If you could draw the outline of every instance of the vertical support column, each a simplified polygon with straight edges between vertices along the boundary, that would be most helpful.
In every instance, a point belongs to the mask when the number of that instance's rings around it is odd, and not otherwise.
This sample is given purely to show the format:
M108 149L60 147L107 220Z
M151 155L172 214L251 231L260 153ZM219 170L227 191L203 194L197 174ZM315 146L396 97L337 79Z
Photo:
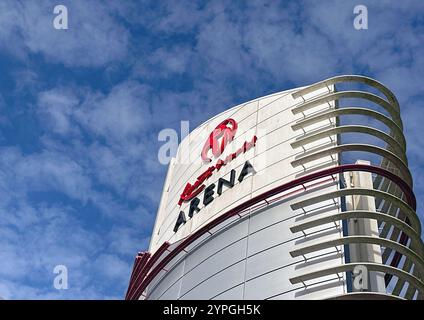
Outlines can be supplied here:
M382 264L381 246L373 244L351 244L349 246L351 262L370 262ZM362 235L366 236L379 237L378 222L374 220L363 218L359 219L348 219L348 233L350 236L357 235ZM356 188L373 189L373 183L372 174L367 172L349 172L344 174L347 188ZM354 195L346 197L346 211L359 210L376 211L375 202L375 198L370 196L358 195ZM374 272L369 272L369 286L368 291L379 292L386 292L386 289L384 279L384 273L372 271ZM369 165L369 161L359 160L355 163ZM352 291L356 291L354 287Z

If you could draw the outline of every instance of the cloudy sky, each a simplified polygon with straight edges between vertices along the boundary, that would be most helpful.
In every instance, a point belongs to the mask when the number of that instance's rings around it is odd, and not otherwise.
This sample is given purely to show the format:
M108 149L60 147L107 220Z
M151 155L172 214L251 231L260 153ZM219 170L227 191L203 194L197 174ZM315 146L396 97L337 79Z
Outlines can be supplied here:
M180 129L180 120L190 120L191 130L212 116L236 104L278 91L308 84L339 74L355 73L374 77L391 88L400 101L408 144L408 156L420 213L424 203L424 141L420 127L424 122L424 0L363 1L313 0L281 1L184 1L0 0L0 297L7 299L31 298L90 299L123 299L135 253L147 247L167 167L158 163L158 132L165 128ZM353 26L353 9L358 3L368 6L369 29L358 31ZM53 27L53 7L62 3L68 8L69 30L58 30ZM65 265L68 269L69 290L58 290L53 287L55 265Z

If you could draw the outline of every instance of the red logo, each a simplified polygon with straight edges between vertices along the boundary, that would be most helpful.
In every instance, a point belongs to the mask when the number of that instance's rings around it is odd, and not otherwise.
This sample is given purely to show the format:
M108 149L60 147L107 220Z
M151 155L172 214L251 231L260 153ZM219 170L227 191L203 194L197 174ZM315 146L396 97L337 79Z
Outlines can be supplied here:
M254 135L251 141L245 141L241 147L236 151L230 154L223 159L219 159L216 164L206 169L202 174L198 176L194 184L187 183L177 204L181 206L183 202L191 200L204 190L205 186L203 183L216 171L219 171L221 168L241 154L246 152L255 146L257 139ZM210 149L214 157L219 157L223 152L228 143L234 139L238 126L236 121L232 119L226 119L217 126L210 135L203 148L201 154L201 158L206 162L211 162L212 160L207 156ZM218 139L222 139L221 143L219 143Z
M213 160L207 156L210 149L212 153L215 158L219 157L223 152L228 143L233 140L237 130L237 122L232 119L226 119L219 124L213 131L210 135L208 139L205 143L201 153L202 160L206 162L210 162ZM222 137L221 143L219 143L218 139L221 139Z

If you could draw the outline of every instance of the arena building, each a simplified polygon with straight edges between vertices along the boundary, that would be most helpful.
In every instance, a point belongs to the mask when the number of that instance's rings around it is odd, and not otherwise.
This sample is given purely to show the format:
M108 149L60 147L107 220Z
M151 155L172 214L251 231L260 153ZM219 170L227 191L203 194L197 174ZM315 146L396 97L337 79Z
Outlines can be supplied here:
M180 144L177 155L170 163L151 238L149 251L137 253L125 299L367 299L421 299L424 291L423 243L421 239L421 225L417 216L412 177L409 170L399 104L391 91L376 80L362 76L349 75L334 77L309 86L280 92L235 106L207 121L191 132Z

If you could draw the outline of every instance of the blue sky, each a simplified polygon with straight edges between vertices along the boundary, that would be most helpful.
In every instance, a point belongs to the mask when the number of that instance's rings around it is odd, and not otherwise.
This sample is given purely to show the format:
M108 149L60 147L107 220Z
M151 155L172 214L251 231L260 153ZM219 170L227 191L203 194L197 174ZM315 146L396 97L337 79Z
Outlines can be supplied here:
M212 116L236 104L277 91L305 85L339 74L356 73L374 77L391 88L400 101L408 145L408 156L420 213L423 207L424 143L420 127L424 121L424 4L423 0L407 1L210 1L83 1L0 0L0 297L7 299L120 299L124 296L135 253L147 248L166 168L157 161L159 131L165 128L179 129L181 120L190 120L191 130ZM353 7L361 3L368 7L369 29L360 31L353 29ZM69 30L53 29L53 7L58 4L67 5L69 15ZM67 265L70 289L57 291L53 286L53 267Z

